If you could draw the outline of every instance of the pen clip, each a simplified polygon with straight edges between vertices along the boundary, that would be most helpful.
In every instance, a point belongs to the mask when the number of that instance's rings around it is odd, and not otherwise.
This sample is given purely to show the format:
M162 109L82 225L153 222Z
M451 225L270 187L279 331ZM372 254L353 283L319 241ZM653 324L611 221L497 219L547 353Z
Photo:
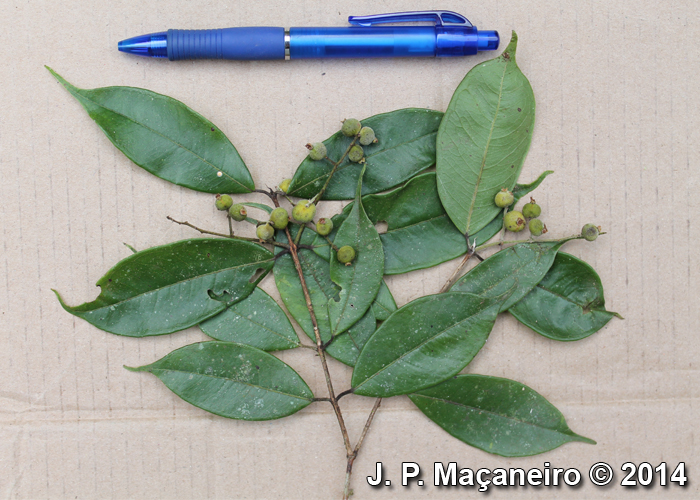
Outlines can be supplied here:
M417 22L431 22L438 26L446 25L471 27L473 26L467 18L457 13L449 11L414 11L412 12L405 12L373 15L367 16L350 16L347 21L351 24L367 27L377 24L384 23Z

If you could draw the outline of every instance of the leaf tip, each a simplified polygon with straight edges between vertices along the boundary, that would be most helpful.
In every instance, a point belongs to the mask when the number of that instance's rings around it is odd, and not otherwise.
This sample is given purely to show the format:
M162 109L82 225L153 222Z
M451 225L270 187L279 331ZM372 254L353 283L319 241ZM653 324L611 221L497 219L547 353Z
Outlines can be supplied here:
M584 443L593 445L597 445L597 442L594 440L578 434L574 433L572 435L575 439L577 441Z
M57 290L52 288L51 291L53 291L57 298L62 308L68 312L72 314L74 313L73 308L72 308L66 304L60 294Z
M517 34L513 29L511 36L510 42L504 51L500 56L507 62L511 61L515 61L516 50L517 48L518 38Z
M147 371L148 365L139 367L132 367L125 365L122 367L129 371L134 372L138 372Z

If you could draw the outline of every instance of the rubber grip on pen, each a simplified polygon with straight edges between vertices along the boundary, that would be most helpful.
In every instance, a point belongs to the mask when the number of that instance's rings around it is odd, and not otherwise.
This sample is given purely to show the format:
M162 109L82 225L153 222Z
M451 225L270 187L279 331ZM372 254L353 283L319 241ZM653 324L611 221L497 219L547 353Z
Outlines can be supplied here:
M206 30L178 30L172 29L167 31L167 56L169 60L204 59L260 60L285 59L284 28L268 27L246 27Z

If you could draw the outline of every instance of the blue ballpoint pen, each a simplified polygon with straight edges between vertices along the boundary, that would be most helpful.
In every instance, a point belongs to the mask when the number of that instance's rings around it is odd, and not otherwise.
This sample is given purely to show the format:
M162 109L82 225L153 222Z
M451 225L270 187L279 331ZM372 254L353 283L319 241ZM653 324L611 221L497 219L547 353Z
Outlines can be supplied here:
M287 31L283 28L269 27L244 27L208 30L174 30L135 37L118 42L119 51L150 57L166 58L170 60L199 59L265 60L282 59L404 57L437 57L473 55L479 51L496 50L499 44L499 34L495 31L479 31L462 15L447 11L422 11L364 16L349 16L350 27L292 28ZM374 26L380 23L432 22L433 26Z

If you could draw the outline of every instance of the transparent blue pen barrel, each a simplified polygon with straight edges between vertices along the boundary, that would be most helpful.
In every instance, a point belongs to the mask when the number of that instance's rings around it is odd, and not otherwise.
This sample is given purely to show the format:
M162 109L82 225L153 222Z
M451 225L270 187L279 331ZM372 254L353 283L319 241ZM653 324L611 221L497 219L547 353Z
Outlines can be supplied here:
M423 56L432 57L436 56L436 32L435 27L375 27L325 28L290 28L290 59L327 58L359 58L382 57L416 57Z

